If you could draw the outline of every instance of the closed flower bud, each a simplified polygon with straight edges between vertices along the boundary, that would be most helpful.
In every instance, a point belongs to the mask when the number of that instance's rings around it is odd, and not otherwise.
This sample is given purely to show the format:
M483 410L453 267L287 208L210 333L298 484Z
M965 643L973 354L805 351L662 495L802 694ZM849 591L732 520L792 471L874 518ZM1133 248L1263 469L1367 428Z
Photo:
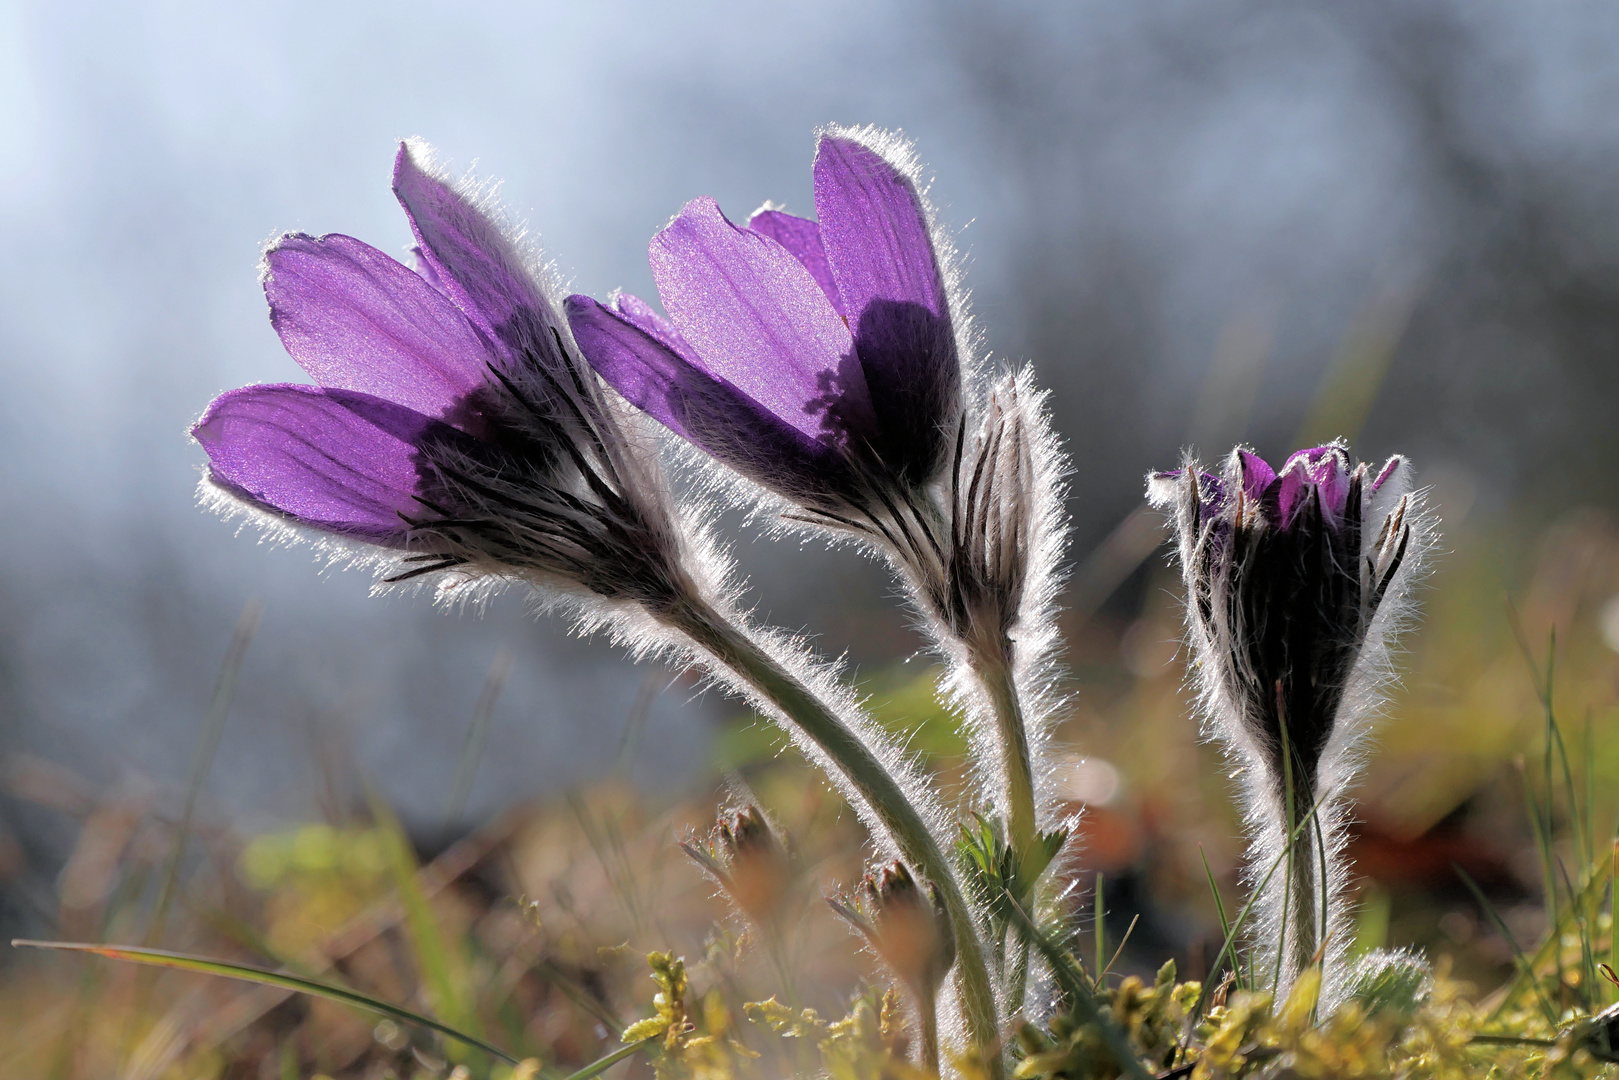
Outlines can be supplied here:
M779 917L789 898L790 887L797 876L796 861L788 847L776 834L767 818L755 805L722 814L704 848L690 841L682 843L681 848L713 878L741 913L758 924L767 925Z
M955 960L954 940L946 911L935 887L924 890L904 865L896 860L877 873L868 873L853 904L838 900L829 901L836 912L858 930L899 979L920 999L931 999Z
M1335 443L1296 452L1279 471L1245 449L1234 450L1219 473L1203 472L1194 464L1149 478L1149 498L1172 513L1185 587L1193 675L1210 733L1224 743L1240 768L1253 847L1249 871L1257 887L1280 859L1288 865L1263 888L1257 937L1282 994L1325 944L1325 984L1330 997L1339 952L1348 939L1340 897L1345 872L1340 860L1346 792L1357 768L1355 749L1382 703L1391 639L1407 616L1411 587L1432 537L1419 493L1410 492L1406 459L1396 456L1375 472L1352 461L1345 445Z

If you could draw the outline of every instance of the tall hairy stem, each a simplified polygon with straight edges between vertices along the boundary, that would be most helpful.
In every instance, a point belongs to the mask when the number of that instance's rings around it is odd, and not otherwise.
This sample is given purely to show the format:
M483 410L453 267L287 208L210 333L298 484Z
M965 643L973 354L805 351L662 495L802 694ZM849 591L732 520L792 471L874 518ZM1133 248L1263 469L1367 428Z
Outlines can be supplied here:
M1008 842L1019 866L1019 880L1025 885L1025 893L1016 899L1026 906L1036 884L1029 869L1038 833L1036 814L1032 757L1021 699L1008 660L1003 656L975 660L973 670L989 703L997 736ZM1030 943L1021 926L1014 926L1003 981L1003 995L1009 1014L1021 1008L1025 997Z
M1313 963L1326 944L1332 901L1331 889L1334 878L1328 865L1329 853L1321 816L1332 808L1315 806L1314 784L1300 776L1284 730L1280 738L1284 747L1282 784L1275 801L1284 866L1280 879L1261 900L1270 917L1261 921L1260 926L1270 928L1260 950L1270 969L1270 985L1279 997L1288 993L1296 979ZM1268 857L1263 839L1256 846L1256 866ZM1330 973L1323 970L1324 982Z
M997 1008L983 949L954 870L923 818L889 770L858 735L810 689L756 641L706 604L687 600L670 612L668 621L734 675L746 689L814 743L875 815L902 856L939 890L951 922L956 947L955 980L968 1036L995 1079L1004 1075L999 1045Z
M974 663L974 670L990 703L999 744L1001 773L1003 781L1008 842L1022 864L1030 857L1037 837L1037 829L1032 758L1021 700L1008 662L998 657L992 660Z

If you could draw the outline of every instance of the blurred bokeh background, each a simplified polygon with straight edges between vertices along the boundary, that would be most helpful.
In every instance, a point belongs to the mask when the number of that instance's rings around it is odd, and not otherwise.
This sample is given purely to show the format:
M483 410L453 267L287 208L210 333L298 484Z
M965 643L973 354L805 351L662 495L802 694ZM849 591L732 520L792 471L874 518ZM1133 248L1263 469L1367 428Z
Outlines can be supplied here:
M324 574L305 551L262 547L193 506L199 454L185 430L216 392L248 382L302 379L269 327L255 269L259 248L280 230L343 231L402 254L409 232L387 186L396 140L422 135L454 166L493 179L577 291L652 293L644 242L687 198L710 193L735 218L767 199L809 213L813 129L829 120L904 128L928 163L934 200L968 256L973 307L994 357L1035 363L1073 457L1074 581L1067 599L1075 708L1063 732L1077 801L1093 805L1095 861L1129 881L1179 880L1204 842L1228 872L1237 847L1220 773L1184 715L1172 594L1154 520L1138 511L1144 472L1247 441L1268 455L1341 434L1366 458L1409 453L1445 521L1428 607L1366 788L1362 862L1400 940L1439 941L1454 860L1510 895L1527 880L1513 756L1534 751L1542 721L1508 618L1510 600L1541 663L1556 626L1564 722L1591 730L1601 813L1619 809L1614 703L1619 671L1619 8L1595 1L1539 5L1453 0L1182 4L824 0L813 4L277 4L273 5L2 3L0 7L0 760L0 932L56 927L60 876L96 798L163 807L179 799L233 626L252 597L264 606L199 804L202 815L251 833L321 816L337 773L375 785L423 835L595 782L615 767L660 799L710 792L738 712L503 599L480 616L368 596L360 574ZM733 530L761 613L842 652L906 723L949 727L915 688L927 666L882 574L853 554L776 544ZM504 649L513 659L465 799L447 799L485 680ZM1188 939L1173 902L1138 932L1175 949ZM1461 917L1442 931L1464 944L1477 929ZM87 803L38 797L79 784ZM1401 906L1402 888L1441 900Z

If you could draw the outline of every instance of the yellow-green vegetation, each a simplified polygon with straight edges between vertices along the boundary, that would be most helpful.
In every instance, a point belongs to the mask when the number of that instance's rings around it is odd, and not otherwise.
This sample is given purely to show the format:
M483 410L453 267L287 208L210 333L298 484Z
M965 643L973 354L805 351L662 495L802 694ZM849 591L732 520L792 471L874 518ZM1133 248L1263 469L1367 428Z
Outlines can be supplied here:
M446 845L414 840L379 801L335 806L328 819L244 836L198 812L179 889L162 928L154 918L181 828L160 806L77 782L46 761L11 761L7 791L77 820L78 837L38 936L175 950L334 989L330 998L185 971L142 969L101 959L12 952L0 977L0 1075L52 1080L310 1078L337 1080L554 1080L591 1075L749 1080L793 1075L916 1080L914 1018L883 967L821 899L860 880L869 859L866 834L844 803L760 728L743 717L721 743L729 776L700 797L652 796L609 783L507 813ZM1043 955L1029 963L1030 1007L1004 1029L1011 1070L1019 1079L1125 1076L1128 1060L1149 1077L1596 1077L1612 1070L1617 990L1601 972L1615 957L1610 915L1619 784L1618 657L1602 636L1619 590L1619 528L1579 514L1527 536L1458 537L1429 594L1430 619L1406 661L1409 673L1372 757L1350 849L1363 880L1353 952L1419 948L1434 964L1418 995L1372 980L1329 1012L1307 978L1278 1006L1244 964L1218 958L1248 895L1238 874L1239 833L1219 759L1196 742L1180 685L1173 598L1155 584L1126 620L1097 616L1070 627L1075 671L1054 788L1080 816L1052 867L1061 887L1029 913L1070 968L1066 987ZM701 839L741 792L766 811L790 843L791 887L769 891L770 930L757 927L678 845L711 854ZM908 739L951 793L964 794L959 725L933 698L934 673L907 668L867 680L881 724ZM979 1071L946 1032L944 1070L972 1077ZM1000 867L995 837L979 828L969 858ZM429 1019L494 1047L489 1054L410 1019Z

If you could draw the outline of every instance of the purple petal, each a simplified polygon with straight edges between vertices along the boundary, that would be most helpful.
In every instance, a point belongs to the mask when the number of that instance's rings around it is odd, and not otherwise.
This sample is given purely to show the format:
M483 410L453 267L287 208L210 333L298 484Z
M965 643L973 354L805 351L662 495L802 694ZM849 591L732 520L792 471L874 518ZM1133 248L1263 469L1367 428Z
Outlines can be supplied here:
M334 234L318 238L288 233L267 252L264 285L272 323L290 355L322 386L358 391L384 398L429 416L447 417L485 383L489 354L480 337L459 309L418 275L380 251L350 237Z
M849 138L826 136L820 140L814 168L815 200L825 252L852 321L875 299L918 304L938 319L948 317L944 286L921 201L909 179L873 149Z
M421 245L417 244L410 249L415 261L414 270L425 281L437 291L446 296L449 295L443 283Z
M661 319L643 326L644 316L656 317L644 303L631 297L631 304L620 298L617 312L587 296L573 295L564 300L564 310L578 348L592 367L630 403L690 440L692 433L685 421L686 411L680 384L694 379L718 382L697 367L688 351L677 344L678 339ZM660 325L672 332L666 336L648 328Z
M875 150L853 139L825 136L820 143L815 164L815 198L822 242L842 299L886 442L886 453L920 480L938 462L960 394L959 362L944 283L921 200L908 177Z
M730 383L703 370L678 334L635 297L620 296L616 311L585 296L569 296L563 306L579 350L598 373L628 401L719 460L770 488L794 495L812 493L846 480L847 463L832 447L798 430Z
M549 356L554 348L548 337L548 328L557 324L556 315L504 229L467 196L423 166L416 156L427 152L424 146L414 142L402 144L395 163L393 190L408 215L429 280L454 300L485 335L502 344L507 357L536 346Z
M1278 492L1279 521L1287 525L1311 487L1318 491L1323 511L1330 520L1341 518L1346 503L1349 472L1347 456L1341 446L1329 445L1297 451L1291 455L1282 469Z
M696 351L692 359L708 374L722 378L804 434L832 442L842 441L849 431L866 432L871 429L870 400L848 330L808 271L776 241L729 223L711 198L694 199L651 242L648 254L661 299L673 323Z
M701 362L696 353L669 321L665 319L643 300L632 294L619 292L611 300L611 308L621 318L655 339L680 356L689 364L701 368ZM586 301L589 297L571 297L565 307L575 300Z
M833 276L822 244L819 226L813 221L778 211L762 210L753 215L748 224L750 230L775 240L797 259L817 282L835 311L842 315L846 315L836 281Z
M1242 472L1243 490L1245 498L1252 503L1257 504L1263 499L1264 495L1276 478L1275 472L1261 457L1241 448L1238 452Z
M421 515L423 507L412 497L421 488L418 448L423 437L450 429L412 410L363 393L290 384L245 387L219 396L191 432L209 455L213 478L247 499L308 526L402 548L408 528L400 515Z
M1224 510L1226 503L1226 483L1223 477L1205 471L1199 472L1193 477L1188 469L1177 474L1196 483L1202 514L1205 519L1211 519L1220 515Z

